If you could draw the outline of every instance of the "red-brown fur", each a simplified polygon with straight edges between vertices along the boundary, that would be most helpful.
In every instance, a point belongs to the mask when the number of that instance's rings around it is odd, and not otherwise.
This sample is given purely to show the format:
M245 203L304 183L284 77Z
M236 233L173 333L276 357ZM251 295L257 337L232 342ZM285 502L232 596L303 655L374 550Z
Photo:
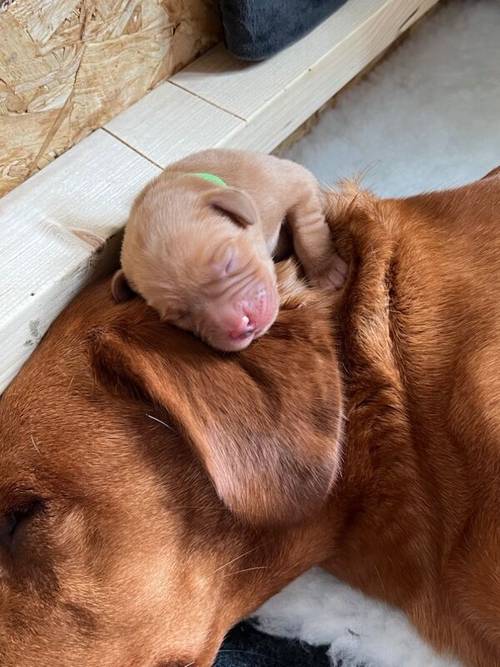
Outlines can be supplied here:
M312 564L320 563L347 582L401 607L427 639L476 667L500 666L500 299L500 177L490 177L458 190L396 200L379 200L350 186L330 195L329 218L338 248L350 262L350 275L340 302L331 303L301 285L288 264L281 268L282 311L270 333L239 355L223 355L163 323L139 300L113 306L107 282L88 289L60 318L0 402L0 662L3 667L175 667L190 664L209 666L227 628ZM12 511L28 513L12 539Z

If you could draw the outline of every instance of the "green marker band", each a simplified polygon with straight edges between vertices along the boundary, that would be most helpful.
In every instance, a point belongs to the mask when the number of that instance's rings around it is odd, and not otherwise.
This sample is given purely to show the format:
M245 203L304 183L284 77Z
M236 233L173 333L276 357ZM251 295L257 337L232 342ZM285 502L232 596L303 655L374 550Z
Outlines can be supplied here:
M207 172L199 172L195 173L191 173L187 175L195 176L214 184L219 186L226 187L227 185L225 181L217 175Z

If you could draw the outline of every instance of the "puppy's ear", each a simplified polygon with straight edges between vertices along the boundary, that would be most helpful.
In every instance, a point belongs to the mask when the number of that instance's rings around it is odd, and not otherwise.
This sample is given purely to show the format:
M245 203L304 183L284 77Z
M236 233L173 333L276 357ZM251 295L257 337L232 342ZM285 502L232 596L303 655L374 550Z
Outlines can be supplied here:
M205 196L206 204L226 214L237 224L241 226L246 227L257 223L259 218L256 207L251 197L243 191L234 188L226 187L222 187L209 191Z
M280 525L300 522L318 510L326 500L340 468L339 439L341 404L339 375L331 333L332 324L325 308L307 302L300 308L289 305L267 335L238 355L221 355L185 333L150 320L145 310L141 322L131 325L128 320L109 330L99 330L92 344L93 366L97 375L110 391L123 393L156 406L145 408L144 413L156 408L159 418L173 426L165 431L165 438L178 437L191 447L204 466L219 497L229 510L244 522L256 525Z
M131 288L128 282L122 269L116 271L112 279L111 284L111 289L114 300L118 303L129 300L134 296L134 292Z

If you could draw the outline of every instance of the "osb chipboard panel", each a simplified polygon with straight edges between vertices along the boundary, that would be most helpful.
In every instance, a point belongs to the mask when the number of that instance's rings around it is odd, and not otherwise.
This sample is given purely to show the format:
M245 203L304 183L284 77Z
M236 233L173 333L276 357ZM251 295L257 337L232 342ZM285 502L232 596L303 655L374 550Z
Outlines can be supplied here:
M220 29L215 0L0 0L0 196L10 190L96 128L101 126L160 82L188 63L220 38Z

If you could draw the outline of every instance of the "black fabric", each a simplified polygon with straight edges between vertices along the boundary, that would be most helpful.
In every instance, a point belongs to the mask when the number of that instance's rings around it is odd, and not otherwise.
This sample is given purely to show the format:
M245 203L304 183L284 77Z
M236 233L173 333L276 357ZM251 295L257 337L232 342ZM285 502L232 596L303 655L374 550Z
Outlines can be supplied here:
M327 656L328 647L315 647L296 640L291 640L274 637L262 633L249 623L242 623L232 630L228 635L221 649L214 667L333 667Z
M237 57L245 60L258 61L273 55L302 37L348 0L219 0L227 49Z

